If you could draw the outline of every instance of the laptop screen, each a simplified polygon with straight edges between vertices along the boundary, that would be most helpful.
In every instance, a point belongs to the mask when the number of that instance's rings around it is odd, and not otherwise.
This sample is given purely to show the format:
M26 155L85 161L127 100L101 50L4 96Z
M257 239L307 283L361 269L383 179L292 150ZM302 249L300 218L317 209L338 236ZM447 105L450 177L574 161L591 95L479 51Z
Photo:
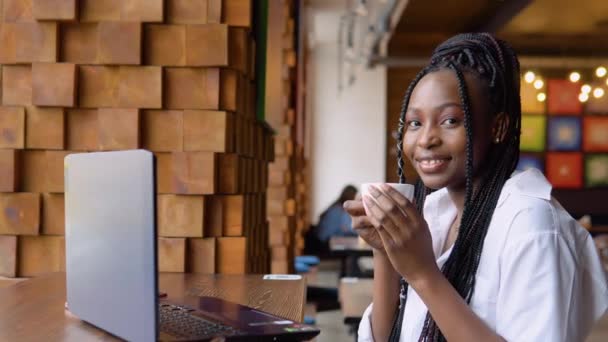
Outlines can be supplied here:
M130 341L151 341L157 338L157 283L155 215L154 208L155 195L154 186L154 155L147 150L70 154L65 160L66 267L67 298L69 310L78 317L114 335Z

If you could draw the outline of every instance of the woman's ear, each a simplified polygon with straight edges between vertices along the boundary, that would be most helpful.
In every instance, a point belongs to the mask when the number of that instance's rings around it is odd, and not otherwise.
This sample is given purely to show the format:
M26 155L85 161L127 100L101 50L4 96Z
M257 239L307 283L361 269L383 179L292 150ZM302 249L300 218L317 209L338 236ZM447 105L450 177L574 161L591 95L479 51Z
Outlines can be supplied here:
M492 126L492 141L497 144L502 142L505 140L507 131L509 126L509 117L504 111L495 115Z

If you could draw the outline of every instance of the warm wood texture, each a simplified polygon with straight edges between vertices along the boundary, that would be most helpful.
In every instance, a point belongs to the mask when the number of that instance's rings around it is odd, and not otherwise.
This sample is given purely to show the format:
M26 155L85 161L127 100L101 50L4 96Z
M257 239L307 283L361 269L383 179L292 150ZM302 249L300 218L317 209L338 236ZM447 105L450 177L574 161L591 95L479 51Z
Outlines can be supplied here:
M0 193L0 234L21 235L38 235L40 224L40 195L37 193Z
M20 172L19 168L21 163L19 159L20 155L20 151L14 150L4 149L6 150L0 150L0 192L12 192L16 191L19 183Z
M216 242L215 238L194 238L192 239L188 239L188 247L187 272L211 274L215 273L216 267L215 269Z
M64 309L66 288L64 272L49 275L18 283L0 290L0 330L0 340L9 341L41 340L64 341L81 341L94 340L115 341L115 339L98 329L81 321ZM159 290L168 294L168 299L178 299L186 293L193 295L216 297L248 306L296 321L302 321L303 317L306 291L304 280L290 281L262 280L262 275L215 275L193 274L161 274L159 276Z
M0 130L3 134L0 134L0 148L16 149L20 149L24 148L25 142L25 112L23 107L0 107Z
M25 120L26 128L25 145L27 149L62 150L65 146L65 116L63 108L48 108L31 106L26 108L26 113Z
M204 200L203 196L170 195L166 194L157 196L157 213L158 235L165 237L203 237L204 207Z
M50 272L65 271L65 240L63 236L20 236L18 239L18 256L17 275L21 277L35 277Z
M46 193L42 195L42 216L41 233L44 235L64 235L65 231L65 208L64 195L57 193Z
M3 247L4 273L15 277L23 275L33 276L63 267L62 240L65 233L64 182L64 159L67 154L144 148L156 153L157 208L160 270L183 272L191 269L200 272L269 272L270 254L265 216L265 190L268 184L267 166L273 155L271 128L256 119L257 84L255 72L257 32L252 30L252 15L261 4L248 0L0 0L0 235L17 242L14 248ZM216 216L207 217L207 197L219 198ZM234 238L235 246L215 242L222 237ZM293 34L293 23L285 30Z
M341 309L343 316L347 318L362 317L365 310L372 301L372 291L373 279L357 278L342 278L340 282L339 294L339 300L341 304Z

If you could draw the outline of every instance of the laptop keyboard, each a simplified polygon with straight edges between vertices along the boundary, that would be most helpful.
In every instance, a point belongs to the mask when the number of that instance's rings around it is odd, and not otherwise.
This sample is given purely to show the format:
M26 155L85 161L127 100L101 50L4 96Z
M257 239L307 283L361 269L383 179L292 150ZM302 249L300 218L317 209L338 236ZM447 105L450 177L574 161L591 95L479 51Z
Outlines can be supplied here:
M226 336L241 335L240 331L229 326L216 323L206 320L198 316L189 314L195 309L163 303L159 304L160 326L160 330L176 337L187 338L221 336Z

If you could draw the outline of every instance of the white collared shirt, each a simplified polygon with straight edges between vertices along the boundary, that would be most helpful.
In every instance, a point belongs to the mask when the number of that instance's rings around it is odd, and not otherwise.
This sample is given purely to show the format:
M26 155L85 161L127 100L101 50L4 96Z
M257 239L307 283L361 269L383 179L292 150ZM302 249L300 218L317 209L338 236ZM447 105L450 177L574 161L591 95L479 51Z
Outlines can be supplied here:
M607 279L591 236L563 208L551 195L551 186L539 170L531 169L513 175L505 184L502 190L486 236L476 277L476 283L470 307L488 326L507 341L583 341L596 321L605 313L608 307L608 292ZM449 256L451 249L440 255L450 226L456 216L456 210L445 188L437 191L427 197L424 208L424 216L431 232L437 264L441 268ZM418 341L427 311L426 306L410 286L408 293L400 341ZM359 341L373 341L370 316L373 304L369 305L363 316L359 329Z

